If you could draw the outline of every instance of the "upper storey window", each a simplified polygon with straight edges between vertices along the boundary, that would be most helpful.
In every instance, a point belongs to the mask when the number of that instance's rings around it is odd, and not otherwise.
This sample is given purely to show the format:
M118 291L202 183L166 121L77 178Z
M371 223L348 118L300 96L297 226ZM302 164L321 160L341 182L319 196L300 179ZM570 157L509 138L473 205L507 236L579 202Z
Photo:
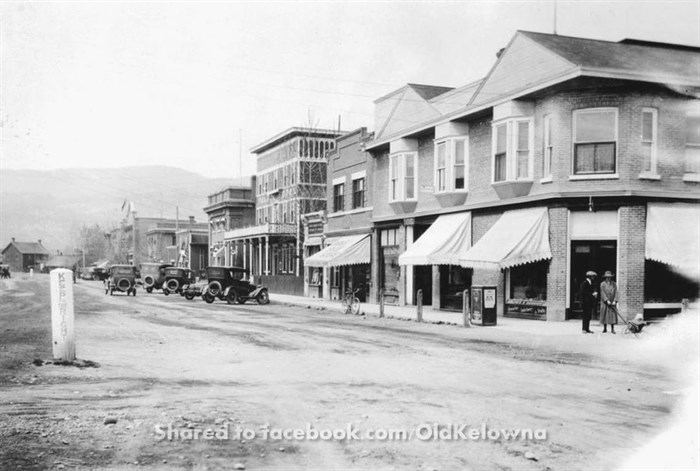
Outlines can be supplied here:
M390 166L389 201L396 201L415 200L417 191L416 186L417 181L416 177L417 157L417 152L409 152L390 155Z
M522 119L511 119L493 125L493 183L520 180L527 180L532 178L532 161L533 149L532 145L533 139L532 132L533 128L531 117Z
M685 131L685 172L689 174L700 174L700 114L691 113L686 116Z
M467 152L468 146L466 137L461 137L442 140L435 143L435 189L436 193L460 191L467 191Z
M616 157L618 134L618 108L594 108L574 111L573 116L573 152L574 158L573 167L574 175L616 174Z
M658 127L657 122L657 110L653 108L643 108L641 118L641 135L642 157L642 168L644 173L653 174L657 174L657 131Z

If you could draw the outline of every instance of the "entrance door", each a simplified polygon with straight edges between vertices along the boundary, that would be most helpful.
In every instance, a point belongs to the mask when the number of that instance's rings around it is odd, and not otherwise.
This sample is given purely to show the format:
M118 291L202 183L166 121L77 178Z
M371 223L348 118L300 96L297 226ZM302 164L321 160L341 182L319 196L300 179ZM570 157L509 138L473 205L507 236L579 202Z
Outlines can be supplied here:
M422 290L422 295L423 305L432 305L432 285L433 281L432 274L433 265L416 265L413 270L414 282L414 305L417 305L417 296L416 294L419 289Z
M571 250L571 260L570 297L571 303L567 318L581 318L582 309L579 291L580 286L585 279L586 272L590 270L595 271L598 275L595 281L597 287L603 280L603 273L608 270L615 274L616 270L617 252L617 241L611 240L609 241L572 241Z

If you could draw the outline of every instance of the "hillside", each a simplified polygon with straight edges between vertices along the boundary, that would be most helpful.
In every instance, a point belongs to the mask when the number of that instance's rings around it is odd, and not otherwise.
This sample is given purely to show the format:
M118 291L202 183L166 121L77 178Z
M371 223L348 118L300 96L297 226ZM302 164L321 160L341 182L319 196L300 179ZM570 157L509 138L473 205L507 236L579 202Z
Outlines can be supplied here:
M14 236L17 240L30 241L41 239L48 250L63 250L76 245L75 236L81 225L97 223L107 228L116 227L127 212L121 208L125 201L134 203L138 216L174 218L178 206L180 218L194 216L199 222L207 219L202 209L207 203L207 195L227 185L243 183L239 179L209 178L181 169L163 166L145 166L108 169L66 169L42 171L0 169L0 245L5 246Z

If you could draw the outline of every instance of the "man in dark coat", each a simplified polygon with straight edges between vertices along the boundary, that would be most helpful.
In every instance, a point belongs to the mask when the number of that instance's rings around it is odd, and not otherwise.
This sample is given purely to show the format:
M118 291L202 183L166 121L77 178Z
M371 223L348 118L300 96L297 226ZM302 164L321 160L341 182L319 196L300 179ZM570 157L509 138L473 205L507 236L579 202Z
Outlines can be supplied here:
M580 287L580 296L583 310L582 317L582 330L584 334L589 333L593 333L590 329L590 321L595 313L598 293L597 293L594 281L596 276L595 271L588 271L586 274L586 278L582 283Z

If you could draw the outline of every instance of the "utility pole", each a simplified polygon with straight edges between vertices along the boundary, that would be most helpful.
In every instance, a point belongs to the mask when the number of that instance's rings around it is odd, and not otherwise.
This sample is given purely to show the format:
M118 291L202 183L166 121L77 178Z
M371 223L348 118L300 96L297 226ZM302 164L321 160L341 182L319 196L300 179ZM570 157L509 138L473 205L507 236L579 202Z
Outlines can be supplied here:
M557 0L553 0L553 34L557 36Z

